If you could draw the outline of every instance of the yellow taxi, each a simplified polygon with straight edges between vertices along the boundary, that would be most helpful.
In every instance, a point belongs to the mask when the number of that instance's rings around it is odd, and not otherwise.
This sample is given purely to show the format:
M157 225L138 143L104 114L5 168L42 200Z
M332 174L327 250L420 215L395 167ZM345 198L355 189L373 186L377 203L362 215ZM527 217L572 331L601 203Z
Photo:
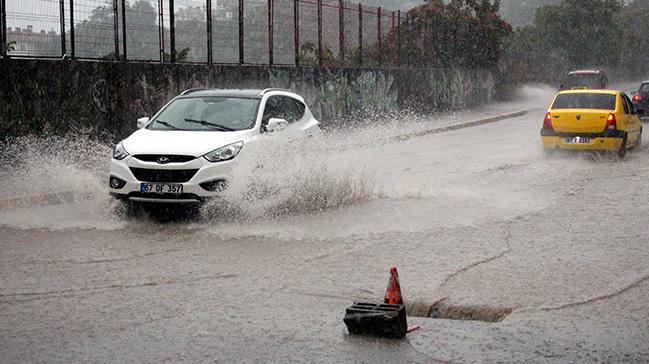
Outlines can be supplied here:
M606 151L615 152L620 158L624 158L627 150L639 146L641 142L642 126L639 116L643 114L643 110L634 110L633 104L624 92L612 90L569 90L559 92L555 97L545 116L541 133L542 146L546 151L561 150L575 150Z

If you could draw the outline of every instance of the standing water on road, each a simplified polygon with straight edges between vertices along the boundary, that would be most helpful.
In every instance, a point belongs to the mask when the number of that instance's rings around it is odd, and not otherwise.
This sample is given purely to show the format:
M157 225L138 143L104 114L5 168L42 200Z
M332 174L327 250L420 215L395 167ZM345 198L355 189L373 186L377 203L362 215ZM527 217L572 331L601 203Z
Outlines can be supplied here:
M384 200L387 205L403 199L410 201L455 199L507 205L512 195L502 198L490 197L494 192L461 187L454 179L458 177L448 161L448 151L435 151L434 141L423 138L403 142L395 141L396 137L495 114L544 107L538 99L549 99L554 91L547 86L526 86L521 88L513 102L485 106L476 110L443 114L436 118L408 114L385 118L368 119L356 128L330 131L322 137L279 143L270 138L246 147L228 189L222 197L205 205L196 221L199 226L205 223L232 226L235 231L242 223L267 225L276 218L294 220L304 213L315 213L351 205L364 205L372 212L377 203L366 205L373 200ZM108 195L106 186L108 160L111 154L112 145L84 136L50 137L31 136L4 143L0 157L7 167L0 172L5 184L0 196L4 206L0 214L0 224L22 227L109 229L117 229L149 220L126 216L121 206ZM362 207L356 217L368 216ZM531 141L529 150L536 153L536 145ZM452 155L461 160L467 156ZM499 166L508 169L516 166Z

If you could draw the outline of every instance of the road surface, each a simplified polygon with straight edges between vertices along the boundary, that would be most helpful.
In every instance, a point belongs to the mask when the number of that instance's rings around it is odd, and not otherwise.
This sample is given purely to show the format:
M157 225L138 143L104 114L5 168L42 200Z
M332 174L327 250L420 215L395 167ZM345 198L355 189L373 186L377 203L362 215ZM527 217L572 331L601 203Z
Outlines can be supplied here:
M7 182L9 191L66 187L86 191L73 201L1 208L0 221L0 362L43 362L591 362L649 362L649 148L628 154L622 163L602 156L570 155L547 159L539 147L539 131L549 96L540 92L529 105L538 109L522 117L456 131L399 139L393 138L435 122L401 120L353 131L335 133L321 140L278 148L264 145L249 153L265 165L257 171L258 163L243 164L236 185L222 201L204 208L196 219L182 220L127 215L105 195L100 165L107 147L87 145L56 162L34 152L25 171ZM397 341L349 336L341 318L352 301L380 301L388 281L388 267L397 264L411 322L422 328ZM440 301L449 306L466 307L481 316L497 310L512 312L500 322L423 318L431 305ZM98 163L80 163L82 152ZM453 116L458 119L475 117L469 112Z

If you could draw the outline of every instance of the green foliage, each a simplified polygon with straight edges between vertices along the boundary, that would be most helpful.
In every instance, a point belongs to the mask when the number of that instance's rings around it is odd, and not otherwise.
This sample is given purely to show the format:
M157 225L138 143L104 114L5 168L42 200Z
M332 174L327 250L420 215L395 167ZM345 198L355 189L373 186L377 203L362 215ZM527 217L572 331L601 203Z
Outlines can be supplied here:
M16 41L12 41L7 43L7 51L9 51L10 52L15 50L17 45Z
M647 70L640 69L649 63L649 56L646 51L649 46L649 6L647 0L636 0L626 4L620 0L565 0L561 4L542 7L537 10L533 25L519 29L505 41L506 56L503 60L503 69L507 70L512 78L518 80L559 80L567 70L579 68L603 67L609 69L624 69L629 77Z
M300 47L299 58L299 65L318 65L318 50L316 45L312 42L306 42ZM326 46L323 49L322 59L322 64L328 66L334 66L340 64L338 57L334 53L330 47Z
M447 3L441 0L428 0L424 4L409 11L408 16L409 21L401 27L401 58L407 60L410 65L429 67L456 67L479 68L492 67L498 64L500 58L501 44L502 39L511 31L511 27L498 16L499 6L499 0L452 0ZM396 46L396 36L390 33L388 43L385 49L390 55Z
M176 62L183 62L187 61L188 55L191 49L187 47L176 51ZM169 62L171 61L171 57L170 53L164 51L163 58L165 62Z

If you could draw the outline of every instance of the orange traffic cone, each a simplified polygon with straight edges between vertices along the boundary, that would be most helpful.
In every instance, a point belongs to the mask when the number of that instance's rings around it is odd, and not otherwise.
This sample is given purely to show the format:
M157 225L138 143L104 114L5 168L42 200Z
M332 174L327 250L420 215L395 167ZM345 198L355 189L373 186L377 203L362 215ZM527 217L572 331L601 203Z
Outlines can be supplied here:
M403 304L403 300L400 287L397 269L395 265L390 268L390 277L384 300L385 304Z

